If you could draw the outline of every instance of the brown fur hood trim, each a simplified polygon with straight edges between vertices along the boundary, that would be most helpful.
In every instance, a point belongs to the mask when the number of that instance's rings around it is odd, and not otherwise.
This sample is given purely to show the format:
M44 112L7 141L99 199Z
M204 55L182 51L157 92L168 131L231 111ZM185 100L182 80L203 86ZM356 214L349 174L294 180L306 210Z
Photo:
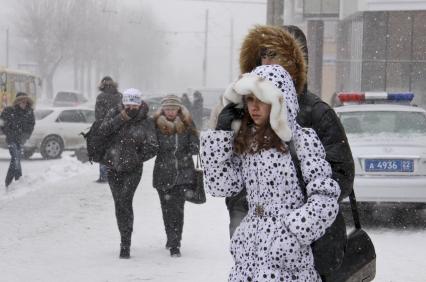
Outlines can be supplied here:
M164 116L161 106L158 110L154 115L154 119L157 126L163 134L167 134L168 135L173 134L177 132L178 134L182 133L187 129L192 126L193 121L191 115L185 106L181 106L178 115L174 121L170 121Z
M34 102L29 96L18 96L20 97L16 97L13 103L13 107L14 106L18 105L21 101L27 101L28 104L30 108L33 108Z
M250 72L257 66L260 65L260 58L259 56L261 48L266 48L273 51L277 54L278 63L289 72L294 82L297 93L302 93L306 82L306 75L307 71L303 52L298 41L289 33L280 27L261 25L257 25L250 30L248 35L245 38L242 45L240 55L240 70L242 74Z

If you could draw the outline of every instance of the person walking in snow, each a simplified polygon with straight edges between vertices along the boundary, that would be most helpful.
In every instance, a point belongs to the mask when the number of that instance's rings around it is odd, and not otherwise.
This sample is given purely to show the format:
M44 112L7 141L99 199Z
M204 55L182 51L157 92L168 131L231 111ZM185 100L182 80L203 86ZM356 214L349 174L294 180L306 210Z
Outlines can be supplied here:
M293 79L285 69L278 65L264 65L256 68L250 73L245 74L225 91L224 98L226 106L219 115L216 130L208 130L201 133L201 157L204 168L205 185L207 192L214 196L228 197L238 193L245 187L247 191L248 213L244 218L232 237L230 250L234 260L234 265L229 276L229 281L322 281L315 268L310 244L324 234L325 230L334 220L339 209L338 202L340 191L338 183L331 178L331 168L325 157L324 148L313 129L300 127L296 121L298 103ZM306 196L299 184L295 167L287 144L292 139L306 185ZM241 122L233 122L241 117Z
M196 90L193 94L193 100L191 114L192 112L193 119L195 124L198 129L202 129L203 123L203 114L204 100L202 95L201 92L200 92Z
M108 112L109 111L114 108L121 104L122 98L122 94L118 90L118 85L110 76L106 76L102 78L98 88L100 92L96 98L95 111L95 116L96 120L103 120ZM99 166L99 177L95 182L102 183L107 182L107 170L106 166L100 163Z
M5 184L6 188L10 185L13 179L17 180L22 176L21 159L21 147L30 137L34 129L35 123L35 119L33 109L33 101L25 92L18 92L12 106L6 107L1 114L0 118L3 120L2 130L6 137L6 141L11 157L9 168L6 175Z
M162 99L160 108L154 115L156 127L156 131L159 148L155 163L153 174L153 187L157 189L160 200L165 230L167 237L166 249L170 249L170 255L173 257L181 257L180 250L184 219L185 190L191 189L194 184L195 176L195 168L192 156L199 154L199 140L196 128L192 120L191 114L182 103L180 97L173 95L169 95Z
M181 99L182 104L191 114L192 112L192 103L189 98L187 93L183 93Z
M302 30L296 26L286 26L282 27L259 25L249 31L242 44L240 56L240 69L242 73L250 72L258 65L279 64L289 72L295 84L299 106L299 111L296 118L297 122L303 127L309 127L314 129L326 151L326 160L330 163L332 171L332 178L338 182L341 189L340 201L348 196L353 189L354 173L354 163L350 147L343 126L333 109L319 97L309 91L306 78L308 61L308 51L306 37ZM245 188L237 195L225 198L230 218L230 232L231 236L247 213L248 208ZM334 226L339 228L339 236L333 236L333 242L321 241L316 243L316 248L323 244L330 244L337 250L343 250L346 245L346 230L343 215L339 212ZM340 256L343 260L343 251Z
M139 90L131 88L124 91L122 99L122 104L110 110L105 117L99 129L99 134L111 142L103 158L103 162L107 167L107 177L114 201L117 223L121 238L120 253L120 258L129 258L134 218L132 204L134 194L140 181L143 168L143 163L153 157L157 154L158 147L153 120L147 116L149 108L146 103L142 101L142 95Z

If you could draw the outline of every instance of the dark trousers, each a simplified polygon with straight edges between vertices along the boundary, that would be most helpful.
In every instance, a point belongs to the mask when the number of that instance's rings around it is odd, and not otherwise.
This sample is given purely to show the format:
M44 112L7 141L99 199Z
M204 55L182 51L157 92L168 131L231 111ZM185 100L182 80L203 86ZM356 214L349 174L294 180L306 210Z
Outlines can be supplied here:
M107 179L107 172L108 170L106 165L100 163L99 166L99 170L100 174L99 175L99 179L102 181L106 181Z
M108 170L108 181L114 200L116 217L119 231L121 236L121 244L125 246L130 246L131 242L131 237L133 229L133 224L134 218L132 205L134 194L140 181L142 172L142 168L141 168L131 172L117 172L112 170Z
M167 246L171 248L176 247L180 247L180 243L182 238L182 234L184 221L184 203L185 205L184 186L176 186L171 189L166 191L157 189L159 195L162 211L164 224L167 237Z
M5 182L7 187L11 182L13 182L12 181L14 177L16 181L18 179L22 176L21 159L21 146L20 144L16 142L17 143L10 143L9 142L8 147L11 157L10 163Z

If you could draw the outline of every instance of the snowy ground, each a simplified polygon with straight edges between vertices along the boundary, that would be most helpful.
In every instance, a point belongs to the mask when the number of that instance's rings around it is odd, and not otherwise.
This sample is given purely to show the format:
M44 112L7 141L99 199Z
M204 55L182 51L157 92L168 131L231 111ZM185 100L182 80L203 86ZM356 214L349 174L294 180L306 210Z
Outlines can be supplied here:
M225 281L232 261L228 251L228 225L227 213L223 199L208 198L208 203L199 206L188 203L185 208L185 222L181 258L170 258L168 252L164 248L165 240L158 197L151 185L153 161L146 163L141 183L136 193L134 201L135 222L131 255L131 260L118 260L119 237L115 219L112 198L107 184L93 183L97 176L97 165L82 164L67 153L59 160L44 161L35 157L22 163L24 176L16 183L12 184L6 194L3 181L8 167L9 157L6 150L0 150L0 281L177 281ZM425 261L426 231L423 226L414 229L374 228L370 227L368 231L375 244L377 255L377 275L375 281L406 281L415 282L426 281Z

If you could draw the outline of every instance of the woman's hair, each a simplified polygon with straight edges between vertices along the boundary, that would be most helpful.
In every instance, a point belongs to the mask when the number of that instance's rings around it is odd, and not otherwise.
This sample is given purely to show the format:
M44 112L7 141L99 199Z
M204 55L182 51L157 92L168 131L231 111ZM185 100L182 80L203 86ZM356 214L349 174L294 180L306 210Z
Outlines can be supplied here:
M198 136L198 132L193 124L192 118L189 112L181 107L179 107L177 115L175 121L168 121L166 118L163 107L160 107L154 115L153 117L157 125L162 132L167 135L173 134L176 132L179 134L187 130L191 130L191 133Z
M281 152L286 153L288 151L287 147L278 136L274 131L271 126L269 120L267 122L263 127L257 128L254 130L255 125L248 111L247 105L244 101L244 114L241 123L242 123L239 131L234 141L234 148L236 153L239 154L248 153L252 154L258 152L262 150L266 150L274 148Z

